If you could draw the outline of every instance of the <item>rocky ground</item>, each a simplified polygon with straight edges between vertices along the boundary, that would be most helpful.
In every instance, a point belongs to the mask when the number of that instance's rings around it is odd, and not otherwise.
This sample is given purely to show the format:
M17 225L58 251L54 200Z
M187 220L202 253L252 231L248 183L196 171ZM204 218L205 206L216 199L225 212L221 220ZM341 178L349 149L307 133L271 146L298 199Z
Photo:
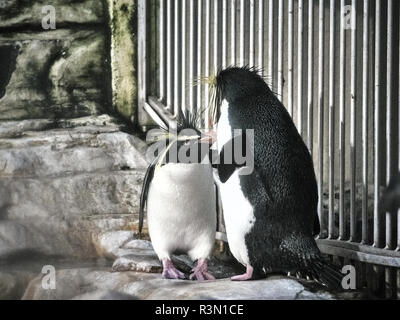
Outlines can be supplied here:
M149 241L136 237L139 197L142 181L147 165L145 158L146 145L139 137L124 132L124 125L108 115L99 115L60 121L46 120L0 121L0 299L261 299L328 299L347 298L343 295L333 295L312 284L281 276L273 276L264 280L238 283L229 281L229 277L242 271L242 267L222 254L212 258L210 269L218 280L205 282L163 280L161 276L161 266ZM49 289L42 285L45 275L41 272L44 265L55 266L56 289ZM187 256L174 257L175 264L188 275L193 264Z

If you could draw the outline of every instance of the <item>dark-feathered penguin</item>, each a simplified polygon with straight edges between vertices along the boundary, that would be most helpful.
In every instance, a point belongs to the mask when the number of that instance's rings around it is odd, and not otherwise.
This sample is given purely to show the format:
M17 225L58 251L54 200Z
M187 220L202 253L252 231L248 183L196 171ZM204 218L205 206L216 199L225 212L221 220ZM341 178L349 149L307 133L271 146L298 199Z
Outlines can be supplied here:
M209 146L208 137L201 134L195 125L196 116L186 117L180 113L176 137L168 138L168 145L172 149L165 149L152 161L146 173L143 184L140 205L139 233L143 227L144 208L147 203L147 212L149 232L154 249L162 263L163 267L162 277L172 279L184 279L185 275L175 267L171 260L173 254L187 253L197 264L190 275L190 279L205 280L211 280L215 278L207 271L207 261L214 247L216 228L216 203L212 170L211 164L209 160ZM194 151L198 152L193 158L190 153ZM182 158L182 152L186 155Z
M389 183L382 196L380 204L381 208L380 207L381 211L386 212L397 213L397 210L400 209L400 172L398 173L392 177Z
M215 80L216 96L220 109L217 130L218 150L221 162L218 166L219 183L229 246L234 257L246 267L246 273L232 278L232 280L246 280L262 276L272 272L297 272L309 276L326 285L337 288L342 278L342 274L323 259L314 239L320 229L317 211L318 193L312 159L288 112L255 70L247 67L230 67L218 73ZM223 163L224 154L232 151L233 129L252 129L254 134L253 142L241 136L242 140L253 144L254 168L251 174L242 174L246 167L236 163L231 164Z

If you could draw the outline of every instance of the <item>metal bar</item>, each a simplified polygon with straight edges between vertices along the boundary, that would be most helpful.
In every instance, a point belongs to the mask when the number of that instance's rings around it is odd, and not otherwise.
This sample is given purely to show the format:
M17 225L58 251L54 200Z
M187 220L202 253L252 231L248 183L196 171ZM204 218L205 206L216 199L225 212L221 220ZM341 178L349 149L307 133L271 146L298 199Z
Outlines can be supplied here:
M186 29L187 31L186 24L186 14L187 9L186 0L183 0L182 3L181 9L182 15L182 27L181 35L182 33L181 43L182 47L181 66L181 105L182 111L186 111L186 48Z
M282 102L283 100L283 29L284 25L283 12L284 6L283 8L284 3L283 0L279 0L278 7L278 44L277 48L278 54L278 64L277 69L278 67L277 91L278 97Z
M379 194L380 172L379 173L380 165L380 156L381 158L380 149L380 123L379 119L380 111L380 64L381 54L380 50L381 44L381 0L376 0L375 13L375 58L374 67L375 71L374 84L374 119L375 123L374 134L375 157L374 172L374 242L373 247L381 247L380 234L381 224L379 218Z
M362 179L363 183L362 192L362 244L367 244L368 240L368 117L368 85L369 81L368 72L368 47L369 39L368 41L369 21L369 0L364 0L363 17L363 49L362 94Z
M139 109L143 109L146 102L147 94L147 54L146 50L147 42L147 19L146 21L147 13L147 4L145 0L139 0L138 5L138 62L138 101Z
M313 73L314 53L314 45L313 40L314 40L313 36L314 28L313 26L314 22L314 16L313 18L314 10L314 0L308 0L308 54L307 52L308 57L307 68L308 66L307 77L308 81L307 86L307 119L308 117L307 123L308 145L311 155L313 155L313 106L314 102L313 97L314 92L313 87L314 71Z
M211 13L210 0L205 0L205 65L204 70L205 76L207 79L210 75L210 22L211 16L210 18ZM210 94L209 85L205 84L205 103L209 105ZM209 124L208 118L208 112L206 112L205 115L205 128L208 128Z
M219 12L218 7L218 0L214 0L214 35L213 46L214 50L213 57L213 69L214 74L216 74L218 69L218 48L219 50L218 41L218 28L219 24L218 17Z
M175 0L174 3L174 58L174 77L175 81L174 90L174 103L173 112L174 116L178 116L178 110L180 106L179 103L179 81L177 81L179 77L179 0Z
M250 26L249 37L249 66L252 67L255 65L255 0L251 0L249 1L250 7L250 13L249 22Z
M335 137L334 133L335 125L335 94L334 90L335 86L335 0L330 0L330 23L329 38L330 36L329 45L329 98L328 96L329 104L329 150L328 154L329 162L329 208L328 229L329 239L332 239L334 236L333 232L334 222L334 175Z
M274 79L273 74L274 68L273 70L274 64L274 54L273 50L274 46L274 0L269 0L268 19L268 56L269 60L268 65L268 76L270 77L272 84Z
M374 264L379 265L395 267L400 268L400 253L392 250L380 250L376 248L352 242L331 240L323 239L318 239L317 244L320 249L323 253L328 254L345 257L350 259Z
M241 0L240 3L240 32L239 39L240 37L239 45L239 49L240 55L239 60L240 58L240 65L243 66L245 65L245 0Z
M173 46L172 33L173 29L172 24L172 1L167 1L166 6L167 4L167 38L166 42L167 48L167 62L166 83L167 87L166 98L167 99L166 106L170 111L172 107L172 81L172 68L173 64L172 59L172 44Z
M324 24L324 0L320 0L319 2L318 43L318 125L319 141L318 162L319 166L318 179L318 189L319 197L318 210L318 214L321 225L321 229L323 229L323 222L322 218L323 212L323 177L324 169L323 171L324 163L323 164L324 156Z
M227 21L228 11L227 0L223 0L222 5L222 64L222 68L226 68L227 66Z
M397 214L397 244L396 251L400 251L400 209L399 207ZM399 95L398 108L399 112L398 113L398 124L399 122L398 131L399 142L398 149L399 153L398 164L398 169L400 172L400 97ZM400 270L398 270L398 275L397 273L398 279L398 284L400 288ZM400 60L400 44L399 46L399 62ZM400 92L400 78L399 81L399 91L397 92ZM400 62L399 64L399 76L400 74ZM398 292L398 298L400 298L400 292ZM398 13L400 17L400 7ZM400 43L400 35L399 37L399 45Z
M165 127L173 129L171 130L176 130L176 120L160 101L155 97L149 96L147 100L148 100L148 103L145 103L145 108L146 112L148 112L152 119L156 121L160 126L166 125L168 126ZM147 0L143 0L141 1L145 1Z
M391 123L393 114L392 99L392 65L393 67L392 57L393 41L392 43L393 25L393 0L388 0L387 17L387 54L386 61L387 59L386 76L386 144L386 180L388 184L394 171L392 166L392 162L391 160L393 144L392 141L392 128ZM392 230L392 224L393 224L391 212L386 212L386 244L385 249L391 249L393 244L394 236Z
M304 14L303 9L304 4L303 0L298 0L298 64L297 69L298 75L298 81L297 106L298 130L301 135L303 132L303 30L303 18Z
M339 61L339 160L340 164L339 187L339 238L342 241L345 237L344 205L345 171L345 86L346 88L345 79L345 19L343 19L345 12L345 0L340 0L340 21L339 44L340 48Z
M232 65L236 65L236 0L232 0L231 5L231 63Z
M259 3L258 10L258 67L261 68L262 74L264 74L263 65L264 67L264 58L263 60L264 52L264 0L259 0L258 5Z
M159 39L159 49L160 53L159 70L160 77L159 90L159 99L162 101L165 97L165 48L164 44L165 40L165 34L164 30L165 26L164 14L165 4L164 0L160 0L159 9L159 24L160 22L159 28L160 26L159 34L160 32ZM139 32L138 30L138 34L140 34ZM139 24L138 27L139 29Z
M357 5L356 0L352 0L351 21L352 26L351 31L351 43L350 66L350 94L351 98L350 103L350 241L354 241L357 235L356 232L356 169L356 121L356 99L357 95L356 90L357 73L356 66L356 56L357 52L356 41L356 29L355 27L357 23L356 8Z
M293 49L294 41L293 37L294 35L294 27L293 23L294 19L294 13L293 0L288 0L288 86L287 107L290 115L293 117L293 71L294 65L293 67L294 55Z
M197 108L198 110L202 110L205 108L202 104L202 83L201 79L202 73L202 60L203 56L202 51L202 36L203 38L202 29L203 14L202 7L202 0L198 0L197 25L197 33L198 37L197 42L197 80L198 78L197 85Z
M195 30L194 11L194 0L190 0L189 5L190 6L189 13L189 62L189 99L189 109L190 113L193 113L195 109L195 105L194 88L193 83L195 79L194 71L195 69L195 53L194 49L195 45L194 40L195 42L195 33L194 28Z

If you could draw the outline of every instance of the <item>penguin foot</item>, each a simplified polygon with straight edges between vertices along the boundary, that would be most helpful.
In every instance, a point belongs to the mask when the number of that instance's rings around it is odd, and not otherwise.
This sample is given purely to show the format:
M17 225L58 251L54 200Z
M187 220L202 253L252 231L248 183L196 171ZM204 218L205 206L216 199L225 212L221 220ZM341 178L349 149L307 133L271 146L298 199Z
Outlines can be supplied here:
M207 259L198 259L197 263L195 268L192 269L192 272L189 278L192 280L197 280L201 281L208 280L215 280L215 277L208 272L208 266Z
M234 281L244 281L252 279L253 275L253 271L254 271L253 267L249 265L247 265L246 268L246 273L244 273L244 274L231 277L231 280Z
M162 261L163 267L162 277L166 279L185 279L185 275L175 267L171 260L167 259L163 259Z

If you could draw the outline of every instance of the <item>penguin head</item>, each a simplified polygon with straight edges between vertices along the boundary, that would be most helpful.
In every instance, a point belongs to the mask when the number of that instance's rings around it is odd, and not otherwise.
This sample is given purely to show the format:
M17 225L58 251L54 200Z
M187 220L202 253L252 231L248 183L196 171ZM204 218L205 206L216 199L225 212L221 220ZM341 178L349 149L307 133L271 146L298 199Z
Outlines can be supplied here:
M218 106L225 98L229 103L239 99L244 99L247 97L256 95L263 92L270 91L268 86L260 75L258 70L255 68L246 66L244 67L229 67L219 71L215 79L215 82L217 101Z

